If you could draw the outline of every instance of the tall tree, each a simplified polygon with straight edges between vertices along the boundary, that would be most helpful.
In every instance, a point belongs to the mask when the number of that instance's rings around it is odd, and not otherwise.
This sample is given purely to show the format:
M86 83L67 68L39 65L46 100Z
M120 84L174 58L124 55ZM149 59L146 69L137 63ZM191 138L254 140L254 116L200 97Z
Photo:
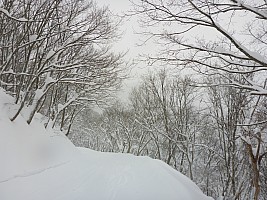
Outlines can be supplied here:
M31 108L31 112L25 117L30 124L36 112L40 111L48 117L48 124L54 125L56 121L60 122L61 128L67 125L69 129L74 117L85 107L93 102L97 102L107 97L110 92L118 87L123 77L123 63L121 54L115 55L110 49L110 42L117 37L116 32L118 23L111 20L110 13L107 8L98 8L94 2L82 0L81 1L69 0L56 1L50 0L41 0L13 1L5 0L0 2L0 44L1 48L0 53L0 85L7 91L16 97L16 102L19 106L18 110L10 119L14 121L26 106Z
M261 95L266 95L267 91L264 84L265 79L261 75L266 72L267 59L266 58L266 35L267 17L266 12L267 8L267 4L265 0L253 1L231 0L207 0L203 1L195 0L182 0L178 2L170 0L165 1L157 0L138 0L133 2L135 9L133 13L143 15L140 19L141 23L147 29L143 32L163 45L163 50L159 56L152 57L150 59L161 60L177 66L193 68L198 71L205 74L211 74L225 72L244 75L253 73L261 78L261 81L256 81L245 76L247 82L237 82L233 79L229 84L236 87L241 87L250 90L252 94Z
M260 189L261 191L259 159L261 156L265 155L266 149L266 142L264 142L262 135L267 135L261 126L267 123L265 120L261 121L257 119L254 110L258 108L267 94L266 85L266 72L267 68L266 49L267 7L267 2L263 0L257 1L227 0L207 0L203 1L193 0L182 0L178 2L170 0L165 1L157 0L138 0L133 2L135 7L134 14L142 15L141 22L146 29L144 33L156 40L162 49L158 55L149 57L149 60L158 61L179 67L193 69L205 75L214 76L220 75L225 81L218 83L213 83L222 86L229 86L246 90L252 95L256 95L253 101L246 105L246 109L240 108L243 113L243 121L236 121L235 125L224 122L226 118L222 117L225 112L233 107L237 102L224 106L219 111L217 117L221 118L221 124L218 130L227 129L229 136L235 133L238 125L240 129L239 139L245 144L246 148L245 154L250 163L247 164L251 166L251 184L254 191L252 196L256 200L261 198ZM235 123L234 118L232 118L230 123ZM243 78L235 78L237 74ZM235 189L231 190L235 194Z

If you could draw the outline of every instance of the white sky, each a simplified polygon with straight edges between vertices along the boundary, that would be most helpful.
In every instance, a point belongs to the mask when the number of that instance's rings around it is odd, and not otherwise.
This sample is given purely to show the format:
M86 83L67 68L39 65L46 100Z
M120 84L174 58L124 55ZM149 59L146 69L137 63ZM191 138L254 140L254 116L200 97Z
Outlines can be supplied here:
M130 19L124 20L122 25L119 30L123 32L122 37L115 45L114 49L120 52L128 52L125 59L131 61L138 58L139 53L145 53L145 51L150 51L150 47L143 47L137 46L137 43L140 43L140 36L135 33L140 30L139 26L135 17L131 17ZM119 98L124 102L127 102L128 93L130 92L132 87L137 86L140 81L140 76L146 73L148 69L144 63L140 63L134 67L133 67L132 71L128 80L124 81L122 90L119 94ZM108 6L111 11L115 14L121 15L125 12L129 11L131 8L131 2L128 0L99 0L95 2L100 6Z
M152 43L147 44L143 46L137 46L137 43L141 44L140 43L143 38L135 32L142 32L137 21L137 17L132 17L128 20L125 20L120 28L123 33L122 38L115 45L114 50L121 52L129 51L124 59L131 61L134 59L138 59L138 54L155 54L157 50L157 46ZM140 81L140 77L145 74L150 70L154 71L160 68L156 66L152 68L147 66L146 63L140 62L132 69L132 71L130 75L130 79L124 81L122 91L117 95L123 103L128 101L127 97L133 86L137 86ZM129 11L131 8L131 2L128 0L96 0L97 4L100 6L108 6L111 11L115 14L121 15L125 12ZM207 40L212 40L217 37L217 34L206 28L201 28L196 30L195 35L202 35L209 39ZM236 27L238 24L235 24ZM182 72L185 73L185 71Z
M116 44L116 48L119 50L124 51L128 50L129 47L133 47L135 42L134 40L136 39L135 35L134 34L134 27L139 25L137 23L135 20L131 20L129 21L125 21L120 28L124 33L122 39ZM123 15L123 13L128 11L131 7L131 5L130 1L126 0L98 0L97 3L100 6L108 6L109 8L114 14Z

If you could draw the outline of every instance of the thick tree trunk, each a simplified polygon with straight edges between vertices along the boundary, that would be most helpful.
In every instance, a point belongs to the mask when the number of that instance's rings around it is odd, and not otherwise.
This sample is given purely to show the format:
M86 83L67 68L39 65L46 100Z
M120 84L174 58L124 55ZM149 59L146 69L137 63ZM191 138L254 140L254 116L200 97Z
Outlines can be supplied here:
M251 163L253 180L253 187L255 188L254 195L254 200L259 200L260 190L260 173L258 165L258 156L253 154L253 148L251 144L246 143L246 147L248 152ZM258 145L260 145L259 143Z

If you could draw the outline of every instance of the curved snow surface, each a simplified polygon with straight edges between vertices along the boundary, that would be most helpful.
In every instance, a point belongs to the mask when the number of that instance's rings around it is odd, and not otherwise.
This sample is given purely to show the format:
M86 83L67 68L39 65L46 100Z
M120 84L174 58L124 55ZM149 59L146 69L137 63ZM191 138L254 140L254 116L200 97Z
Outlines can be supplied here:
M152 159L148 157L139 157L127 154L108 153L98 152L83 148L77 148L62 134L44 129L42 124L35 122L29 126L21 116L13 123L7 117L10 110L4 100L12 101L0 92L0 160L0 200L211 200L212 198L205 196L197 186L193 182L183 175L170 167L161 161Z
M10 180L0 183L0 200L14 200L18 199L27 200L103 200L205 200L212 199L205 196L193 182L183 175L177 172L161 161L151 159L147 157L136 157L131 155L121 154L105 153L97 152L85 149L78 149L82 152L70 161L53 166L49 168L14 178Z

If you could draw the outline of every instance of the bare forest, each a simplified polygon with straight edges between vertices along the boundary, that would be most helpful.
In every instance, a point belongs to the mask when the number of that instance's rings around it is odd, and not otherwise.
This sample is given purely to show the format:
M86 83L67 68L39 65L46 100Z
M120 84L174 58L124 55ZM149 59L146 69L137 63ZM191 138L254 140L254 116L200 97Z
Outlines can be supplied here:
M152 42L157 49L156 53L140 56L139 60L146 68L151 65L161 69L144 75L140 81L140 85L131 89L127 105L116 97L116 91L120 90L122 82L126 79L129 65L124 59L124 53L113 52L112 46L120 36L118 30L120 22L107 7L99 7L96 2L88 0L0 0L0 87L15 98L16 108L10 120L14 122L21 113L29 125L35 117L41 116L45 127L59 129L67 135L75 145L101 151L127 153L162 160L194 181L205 194L219 200L267 200L267 40L267 4L266 0L136 0L131 0L132 8L123 17L138 17L143 43ZM102 113L95 110L96 106L101 107Z

